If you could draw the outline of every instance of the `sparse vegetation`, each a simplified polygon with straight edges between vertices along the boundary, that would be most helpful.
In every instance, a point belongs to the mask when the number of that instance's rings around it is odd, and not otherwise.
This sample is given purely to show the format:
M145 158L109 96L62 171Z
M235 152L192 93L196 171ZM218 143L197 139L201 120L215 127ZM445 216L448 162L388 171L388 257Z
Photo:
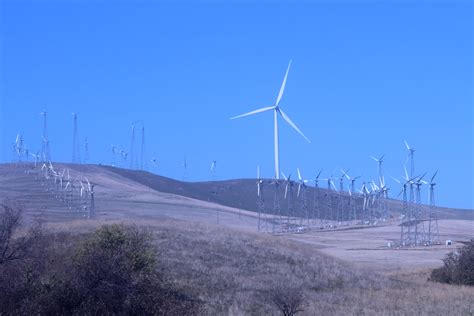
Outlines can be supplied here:
M72 314L106 314L135 315L147 314L192 315L355 315L463 315L474 309L473 288L426 282L426 277L417 277L416 273L406 276L393 275L389 277L355 267L319 253L313 246L274 236L246 233L213 226L173 220L129 221L130 226L110 223L104 226L100 221L81 221L46 225L42 234L36 234L34 240L28 237L30 233L15 230L12 241L29 240L18 259L0 264L0 310L5 314L19 315Z
M104 226L93 233L79 236L63 233L13 239L2 243L9 254L0 266L0 288L3 292L0 296L0 312L11 315L142 315L149 314L190 315L197 314L199 310L198 301L169 282L159 270L157 253L150 234L138 228L118 225ZM10 229L6 236L10 236L18 227L20 212L5 206L0 215L1 222L9 224ZM16 244L27 245L20 248Z
M443 261L444 261L444 266L440 268L433 270L431 274L431 280L444 283L474 286L474 238L472 240L456 251L448 254Z

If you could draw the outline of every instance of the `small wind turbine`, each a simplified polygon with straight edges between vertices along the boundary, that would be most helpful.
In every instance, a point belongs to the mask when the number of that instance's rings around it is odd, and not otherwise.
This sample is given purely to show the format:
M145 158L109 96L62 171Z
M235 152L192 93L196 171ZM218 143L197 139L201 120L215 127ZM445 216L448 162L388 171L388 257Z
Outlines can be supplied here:
M341 172L343 172L348 180L350 181L349 194L352 195L355 191L355 181L361 177L362 176L357 176L353 178L348 175L347 171L345 171L341 169Z
M300 193L305 193L303 192L306 188L306 183L310 182L308 181L310 180L305 180L302 178L301 173L299 168L297 168L298 179L298 182L297 197L301 196L300 195Z
M405 139L405 144L408 151L407 160L410 159L410 177L414 177L415 170L414 161L414 156L415 148L414 148L410 146L409 145Z
M150 160L153 166L153 167L157 167L158 162L156 157L154 155L151 160Z
M347 173L349 170L350 169L345 170L341 169L341 173L342 173L340 178L339 179L340 183L340 187L339 191L342 192L344 191L344 185L343 183L344 177L348 177Z
M373 160L377 162L377 169L379 178L379 182L381 186L383 182L384 183L383 173L382 171L382 167L383 159L385 155L383 155L379 158L377 158L373 156L370 156Z
M252 115L263 112L270 111L274 111L274 150L275 172L275 177L277 181L280 175L279 160L279 147L278 124L278 116L280 116L294 129L304 138L310 143L310 141L285 113L279 106L285 87L288 75L289 70L291 65L291 59L286 72L278 95L276 101L272 106L266 107L256 110L237 116L230 118L233 119L240 118L246 116Z
M214 160L211 162L211 166L210 169L211 173L215 170L217 162L218 161Z

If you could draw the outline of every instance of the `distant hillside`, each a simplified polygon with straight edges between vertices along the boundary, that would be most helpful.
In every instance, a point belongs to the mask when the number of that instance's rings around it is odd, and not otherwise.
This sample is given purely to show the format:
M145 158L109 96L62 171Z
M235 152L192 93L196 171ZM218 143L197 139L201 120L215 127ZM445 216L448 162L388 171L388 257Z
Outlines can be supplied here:
M99 208L109 216L124 216L134 209L143 210L144 214L162 214L173 205L183 209L193 209L200 203L199 208L212 212L219 205L230 208L258 212L256 179L243 179L203 182L184 182L142 171L130 170L101 165L82 165L54 163L55 168L59 170L66 168L70 170L71 177L83 179L84 176L96 184L96 202ZM46 217L56 220L74 217L84 217L84 214L75 213L57 199L57 194L44 185L39 167L35 169L32 163L18 164L0 164L0 198L13 198L33 215L50 214ZM329 218L335 218L340 204L337 192L324 189L317 190L308 186L306 190L307 213L310 218L318 218L318 208L315 208L315 197L319 196L319 211L322 215L329 210ZM437 213L440 219L474 219L474 211L443 208L437 208ZM261 192L265 202L265 212L272 213L274 202L274 187L271 180L265 179ZM297 182L287 194L292 197L293 215L305 217L306 213L301 198L297 198ZM288 213L288 199L284 199L284 191L285 185L282 180L279 189L280 210L283 215ZM403 204L397 200L389 200L389 213L397 218ZM344 209L343 214L348 215L350 210L349 197L345 192L342 202ZM354 200L358 210L362 209L363 199L358 195ZM152 212L160 209L160 213Z
M108 166L101 166L104 168L136 182L151 188L154 190L189 197L195 199L214 202L223 205L253 211L258 211L257 200L257 188L256 179L241 179L217 181L197 182L186 182L180 181L143 171L125 169ZM474 220L474 211L470 210L454 209L437 207L436 210L439 219L467 219ZM272 180L264 179L262 194L264 198L267 212L271 213L274 202L274 185L271 184ZM332 204L334 208L338 205L338 201L334 197L336 192L321 188L319 189L320 203L321 210L327 209L328 205L327 194L333 197ZM308 212L313 213L315 194L318 194L314 187L306 186L306 193ZM393 199L389 199L389 213L393 215L397 215L401 212L403 205L401 201ZM302 212L302 200L297 198L297 183L294 183L293 190L293 199L295 212ZM282 212L286 213L288 208L288 201L283 198L284 194L284 182L280 186L280 207ZM343 204L346 210L349 211L349 196L345 194ZM363 200L359 195L355 199L358 208L362 207ZM320 187L325 185L324 181L321 181ZM427 206L423 206L424 210L427 210Z

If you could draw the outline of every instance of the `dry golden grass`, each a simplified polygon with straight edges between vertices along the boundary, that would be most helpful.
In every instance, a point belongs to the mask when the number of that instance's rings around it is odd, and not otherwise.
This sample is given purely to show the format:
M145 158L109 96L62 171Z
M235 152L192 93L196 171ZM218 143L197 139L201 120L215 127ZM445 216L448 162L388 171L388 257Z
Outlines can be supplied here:
M289 289L301 289L304 294L305 302L303 315L471 315L474 310L474 288L440 284L427 281L429 270L423 270L411 273L383 275L368 269L358 268L350 264L320 253L314 246L280 237L249 233L208 225L172 220L136 220L124 222L149 229L156 238L162 272L179 287L191 292L202 300L205 313L211 315L261 315L266 314L277 315L278 313L270 298L274 290L282 284ZM104 223L96 222L77 221L66 224L51 224L46 228L52 231L66 231L85 232L94 229Z

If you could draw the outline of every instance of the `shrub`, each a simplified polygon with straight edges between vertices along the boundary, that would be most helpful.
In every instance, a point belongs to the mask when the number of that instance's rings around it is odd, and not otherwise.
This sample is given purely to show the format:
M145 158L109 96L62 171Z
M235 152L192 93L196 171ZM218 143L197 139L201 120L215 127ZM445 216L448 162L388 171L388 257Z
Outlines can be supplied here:
M151 234L134 227L128 227L120 225L111 225L102 227L94 233L85 236L57 235L43 235L33 240L26 238L28 247L23 247L22 257L18 255L14 265L11 260L0 266L0 286L3 290L0 299L0 309L4 314L27 315L108 315L112 314L123 315L154 315L158 314L177 315L191 315L199 313L200 303L167 281L159 271L159 263Z
M443 259L444 263L443 267L436 269L432 271L430 279L434 281L452 284L458 284L474 286L474 238L471 241L467 243L461 248L455 252L450 253Z
M273 289L270 294L270 299L281 313L282 315L287 316L292 316L304 311L303 306L305 302L303 292L301 288L297 287L280 284Z

